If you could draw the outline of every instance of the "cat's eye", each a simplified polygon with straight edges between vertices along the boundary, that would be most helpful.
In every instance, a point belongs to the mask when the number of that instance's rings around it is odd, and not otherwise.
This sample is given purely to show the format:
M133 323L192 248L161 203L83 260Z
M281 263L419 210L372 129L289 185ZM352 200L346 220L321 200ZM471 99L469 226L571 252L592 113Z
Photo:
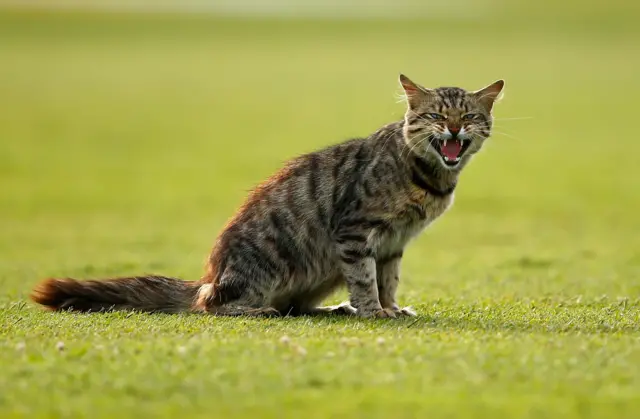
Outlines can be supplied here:
M446 119L443 115L435 113L428 113L427 116L431 119L438 120L442 120Z
M461 118L464 120L473 120L477 115L478 114L468 113L470 114L466 114Z

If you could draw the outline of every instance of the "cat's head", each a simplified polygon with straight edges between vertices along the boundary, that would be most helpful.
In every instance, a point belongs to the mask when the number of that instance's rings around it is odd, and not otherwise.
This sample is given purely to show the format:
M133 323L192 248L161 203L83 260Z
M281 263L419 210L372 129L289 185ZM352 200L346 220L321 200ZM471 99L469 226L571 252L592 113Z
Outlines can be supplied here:
M491 111L494 103L504 87L504 80L499 80L480 90L473 92L454 87L443 87L432 89L425 88L413 82L404 75L400 75L400 82L406 95L408 107L405 117L404 132L405 140L413 152L428 160L435 160L447 169L460 169L466 164L473 154L477 153L491 133L492 119Z

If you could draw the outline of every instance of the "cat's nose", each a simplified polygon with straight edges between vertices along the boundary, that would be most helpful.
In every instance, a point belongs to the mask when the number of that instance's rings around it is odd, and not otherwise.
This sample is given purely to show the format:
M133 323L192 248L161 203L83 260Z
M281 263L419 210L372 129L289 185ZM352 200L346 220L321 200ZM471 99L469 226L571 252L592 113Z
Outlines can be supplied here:
M448 129L452 136L452 138L456 138L456 137L460 131L460 128L458 127L448 127Z

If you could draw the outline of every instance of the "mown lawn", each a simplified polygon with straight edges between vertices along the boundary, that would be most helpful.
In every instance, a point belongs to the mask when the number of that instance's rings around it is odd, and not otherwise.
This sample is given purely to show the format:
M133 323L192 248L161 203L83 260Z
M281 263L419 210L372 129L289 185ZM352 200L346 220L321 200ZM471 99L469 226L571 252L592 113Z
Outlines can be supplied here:
M494 20L469 20L452 28L451 22L246 20L180 16L106 15L76 13L0 12L0 417L56 417L131 418L149 417L374 418L445 417L454 418L635 417L640 409L640 169L636 123L640 93L640 31L629 15L590 5L588 23L569 13L538 24L513 6ZM419 311L419 318L384 321L337 318L227 319L193 315L45 313L27 301L27 293L39 279L50 276L95 277L153 272L197 280L215 235L252 187L290 157L349 137L365 135L402 114L397 77L399 71L428 86L457 84L472 89L504 77L507 83L505 98L496 108L496 136L464 174L452 209L406 251L399 299Z

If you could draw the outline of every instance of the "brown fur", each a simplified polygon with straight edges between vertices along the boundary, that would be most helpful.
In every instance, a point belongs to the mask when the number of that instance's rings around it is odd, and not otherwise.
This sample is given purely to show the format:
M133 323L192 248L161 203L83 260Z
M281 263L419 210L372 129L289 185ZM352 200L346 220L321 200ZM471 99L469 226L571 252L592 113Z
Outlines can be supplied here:
M118 310L138 310L138 311L175 313L189 310L193 304L200 285L195 282L187 282L176 279L156 276L138 276L140 277L118 278L97 281L93 280L79 281L67 278L63 279L47 279L36 286L31 294L31 299L51 310L71 310L91 312Z
M402 75L400 80L407 96L408 108L404 119L383 127L365 139L356 139L296 158L254 190L217 238L202 279L194 283L171 278L151 276L82 281L70 279L49 279L37 286L30 297L51 310L73 309L83 311L127 310L175 312L195 311L221 315L264 315L336 313L384 317L414 314L411 310L399 308L396 299L402 254L406 244L450 207L461 171L490 135L492 106L504 83L499 81L477 92L468 92L459 88L425 89ZM319 307L320 302L341 286L348 287L351 303L333 307ZM446 141L458 147L452 156Z

